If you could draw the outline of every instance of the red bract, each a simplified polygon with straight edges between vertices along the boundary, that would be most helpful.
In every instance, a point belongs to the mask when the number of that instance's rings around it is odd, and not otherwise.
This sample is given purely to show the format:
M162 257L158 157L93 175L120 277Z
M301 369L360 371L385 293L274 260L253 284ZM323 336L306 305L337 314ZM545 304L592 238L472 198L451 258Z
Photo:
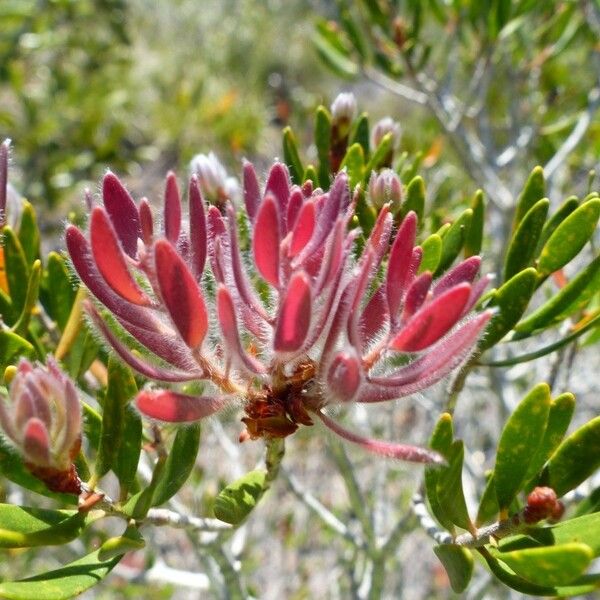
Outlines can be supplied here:
M152 418L172 422L199 420L236 401L244 406L245 438L286 437L302 425L312 425L314 415L336 433L370 451L387 456L419 462L439 462L440 456L427 450L364 438L344 429L324 413L328 405L347 402L372 403L412 394L440 381L469 357L490 317L490 312L468 315L485 288L488 279L475 280L480 264L479 257L468 258L435 282L429 272L418 274L422 251L415 243L418 219L412 211L404 218L395 235L389 205L384 205L359 257L354 243L360 231L348 229L354 210L346 173L338 173L328 194L309 185L292 186L286 167L277 162L269 172L263 193L251 163L243 164L243 196L247 214L242 231L250 230L250 240L238 234L238 216L231 204L207 209L195 175L189 185L189 220L183 219L179 189L172 173L166 179L162 235L158 234L147 201L137 206L113 174L105 176L104 206L93 209L90 231L91 245L80 231L71 225L67 231L67 244L73 264L83 282L128 334L148 350L148 355L132 354L122 336L112 331L97 308L87 305L92 319L120 357L145 376L168 383L202 380L212 383L199 398L171 390L142 392L137 399L138 410ZM389 367L391 354L404 353L403 367Z

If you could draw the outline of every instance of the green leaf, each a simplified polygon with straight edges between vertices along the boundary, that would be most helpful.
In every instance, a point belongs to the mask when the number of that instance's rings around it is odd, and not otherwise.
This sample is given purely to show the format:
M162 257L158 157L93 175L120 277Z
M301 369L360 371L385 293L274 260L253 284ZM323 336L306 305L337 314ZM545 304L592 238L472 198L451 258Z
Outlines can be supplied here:
M551 402L547 425L541 442L531 460L526 475L526 479L529 480L536 476L548 459L560 444L570 424L575 408L575 398L573 394L569 393L565 393L560 395ZM526 491L534 486L532 482L526 486Z
M600 198L584 203L560 223L547 241L541 252L537 267L541 276L545 276L558 270L571 261L581 250L593 235L600 215Z
M313 187L319 187L319 178L316 170L314 165L308 164L303 175L303 182L310 180L313 184Z
M559 522L549 527L535 528L527 533L541 544L548 545L558 545L579 542L584 544L590 548L595 557L600 556L600 513L596 512L591 514L585 515Z
M3 239L5 266L6 274L11 301L16 314L20 314L23 308L26 298L29 273L29 269L23 249L18 239L10 227L5 226L3 230Z
M565 439L556 450L548 462L541 479L545 484L553 488L559 497L578 486L597 470L600 465L600 415L579 428Z
M499 307L499 313L493 317L486 330L485 337L480 343L480 347L484 350L490 348L505 336L518 321L524 312L535 290L538 279L537 272L533 267L522 271L505 283L493 293L490 305Z
M513 231L515 231L526 214L530 211L533 206L545 196L545 186L544 175L542 167L538 166L534 168L529 177L522 192L517 200L517 204L513 224Z
M358 74L358 68L356 64L327 37L320 32L315 32L312 38L313 43L316 49L318 54L325 64L338 76L347 79L354 79Z
M387 133L382 139L380 143L373 153L364 171L364 177L367 182L373 171L377 171L386 164L388 158L393 151L393 145L394 139L392 133Z
M593 552L587 545L580 543L568 543L554 546L516 550L509 552L501 552L493 551L493 555L513 570L516 574L533 583L540 585L562 586L570 584L586 570L593 557Z
M83 417L83 430L85 437L88 441L93 449L97 451L100 443L102 423L102 417L98 412L87 403L82 401Z
M195 424L178 429L177 433L160 479L153 493L152 506L163 504L179 491L192 472L198 452L201 431L200 424Z
M426 271L435 272L440 260L442 252L442 238L437 234L433 234L425 239L421 245L423 252L421 263L419 267L419 273Z
M50 252L48 256L46 272L44 273L43 288L41 295L41 299L51 317L55 320L60 330L63 331L67 322L75 299L76 291L73 285L69 271L62 256L55 252Z
M34 347L27 340L8 330L2 330L0 333L0 371L2 374L7 366L17 361L21 357L27 357L32 358L35 353Z
M350 136L350 145L357 143L361 145L363 149L365 157L370 155L369 122L367 113L362 113L358 118L353 128L352 134Z
M437 486L440 473L440 469L436 467L426 467L424 476L426 496L432 513L441 525L454 534L454 524L439 501ZM429 446L446 458L450 457L450 452L453 439L453 433L452 418L449 413L444 413L440 417L430 439Z
M470 551L463 547L452 545L439 545L434 547L435 554L442 563L449 578L452 589L455 593L462 593L467 587L472 576L474 562L473 557Z
M471 531L473 528L467 509L462 483L462 472L464 456L464 446L462 440L455 440L450 447L446 457L448 461L448 466L439 468L439 472L436 490L438 501L443 511L454 524L464 529Z
M131 371L117 359L111 356L108 365L108 385L102 407L102 429L99 450L95 466L95 472L98 477L104 476L109 470L113 468L118 456L119 449L123 442L125 408L128 402L138 391Z
M579 202L577 196L571 196L565 200L565 201L547 221L542 230L536 251L536 255L539 255L546 242L559 225L579 206Z
M314 137L319 163L319 168L318 173L319 177L318 184L325 191L329 189L330 185L330 169L329 154L331 139L331 116L328 110L323 106L319 106L316 111L315 118L315 126Z
M357 184L362 182L365 173L364 154L363 148L360 144L356 143L349 147L340 166L340 170L347 169L350 189L354 189Z
M41 276L41 260L36 260L33 264L31 269L27 287L26 298L20 315L17 321L12 328L15 333L23 335L27 333L31 316L37 302L39 293L39 287Z
M130 405L124 407L122 429L123 433L114 464L113 469L119 481L121 488L121 495L124 496L131 487L135 479L141 451L142 437L142 422L140 416Z
M262 496L266 475L266 471L262 470L255 470L246 474L242 477L222 490L215 499L214 508L214 513L217 518L225 522L236 525L242 522L254 508Z
M411 211L415 212L418 218L418 223L421 228L423 224L422 221L424 212L426 191L424 181L421 176L417 176L411 179L406 189L406 197L401 206L400 214L402 219Z
M49 510L5 504L0 504L0 548L21 548L39 546L60 545L77 538L85 524L85 516L74 510Z
M546 302L530 315L515 326L516 335L515 339L526 337L533 332L551 327L559 323L572 314L583 309L600 289L600 256L598 256Z
M129 526L122 536L111 537L104 542L100 548L98 554L99 560L104 561L123 555L127 552L139 550L145 547L145 541L136 527Z
M545 198L538 202L528 211L520 222L510 241L505 258L503 276L505 282L521 271L531 265L546 218L549 205L549 200Z
M372 205L366 201L365 196L364 189L360 189L359 194L358 192L355 213L355 218L360 226L364 237L367 238L373 227L377 217L377 213Z
M462 249L467 237L469 231L473 213L472 209L469 208L464 211L452 224L442 239L442 252L438 266L435 274L438 275L444 272L454 261Z
M368 46L362 31L361 31L359 26L352 17L350 11L344 9L340 11L340 22L344 28L353 46L363 61L368 58Z
M34 598L38 600L67 600L82 593L101 582L116 565L120 561L120 556L104 561L99 560L99 550L98 550L61 568L17 581L0 583L0 597L9 600L30 600Z
M298 149L296 138L290 126L288 126L283 131L283 149L285 162L289 168L292 182L299 185L303 182L304 168L301 161Z
M504 426L498 445L494 475L497 497L500 510L507 510L524 484L529 465L542 441L548 420L551 401L550 390L547 384L543 383L534 387L519 404Z
M40 236L35 211L32 205L27 201L23 201L23 206L19 228L18 237L28 265L31 265L40 256Z
M485 217L485 198L482 190L477 190L471 203L472 216L471 223L468 229L464 245L464 254L465 258L480 254L482 246Z
M500 510L496 492L496 485L493 472L490 472L480 501L476 520L476 524L478 527L485 523L495 520Z

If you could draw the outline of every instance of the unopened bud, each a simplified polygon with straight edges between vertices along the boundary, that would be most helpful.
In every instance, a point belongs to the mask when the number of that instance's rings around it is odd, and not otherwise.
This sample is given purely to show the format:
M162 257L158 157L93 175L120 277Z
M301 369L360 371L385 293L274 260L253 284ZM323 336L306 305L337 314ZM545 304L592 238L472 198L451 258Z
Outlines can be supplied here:
M398 176L392 169L385 169L378 173L373 171L370 178L368 188L369 197L372 204L376 209L381 209L384 204L389 203L392 213L396 213L400 208L402 197L402 186Z
M357 104L356 99L353 93L340 93L334 100L331 106L331 110L333 125L341 129L349 129L350 125L356 116L357 110Z
M215 154L211 151L208 155L202 154L196 155L192 160L190 165L191 173L197 175L200 189L206 201L218 207L222 208L228 200L235 203L238 195L239 187L236 179L232 177L228 177L226 170Z
M390 117L384 117L377 122L374 127L372 133L372 147L377 148L381 143L385 135L390 134L392 135L392 148L396 148L400 140L401 132L401 128L399 123L395 121Z

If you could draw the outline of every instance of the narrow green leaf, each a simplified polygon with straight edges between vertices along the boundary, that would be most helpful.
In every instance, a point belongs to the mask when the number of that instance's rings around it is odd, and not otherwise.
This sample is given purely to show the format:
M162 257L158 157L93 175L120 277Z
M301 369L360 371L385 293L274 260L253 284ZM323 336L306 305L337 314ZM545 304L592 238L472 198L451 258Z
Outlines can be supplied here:
M560 445L551 457L540 479L546 484L554 489L559 497L578 486L597 470L600 466L600 416L593 419L568 436Z
M18 239L10 227L6 226L3 229L3 239L5 267L10 296L14 311L19 315L22 311L26 298L29 273L29 269L23 249Z
M192 472L197 456L200 440L200 424L194 424L186 427L182 427L178 430L161 477L152 496L152 505L156 506L164 503L180 490Z
M145 547L145 541L137 528L132 526L127 528L123 535L109 538L103 543L98 552L98 557L100 561L106 561L122 555L130 551L140 550Z
M125 413L125 408L129 400L135 395L137 388L131 371L117 359L111 356L108 365L108 385L102 408L102 429L98 454L95 466L95 472L98 477L104 476L108 471L114 467L123 440Z
M569 393L565 393L560 395L551 402L547 425L541 442L533 456L529 465L526 476L526 480L531 480L542 468L548 459L560 444L570 424L575 408L575 398L573 394ZM526 487L527 492L530 488L534 487L534 483L530 482Z
M421 245L423 252L421 263L419 269L419 273L426 271L435 272L439 264L442 253L442 239L438 234L433 234L425 239Z
M434 552L443 565L450 581L452 589L455 593L462 593L467 587L472 576L474 563L473 557L470 551L463 547L452 545L439 545L434 547Z
M485 198L482 190L477 190L471 203L472 217L470 226L467 233L464 245L464 254L465 258L472 256L479 255L481 251L483 238L485 215Z
M523 270L505 283L497 290L493 294L490 306L497 306L500 312L493 317L486 331L485 337L480 343L480 347L484 350L490 348L505 336L518 321L524 312L535 290L538 278L536 269L531 268Z
M371 175L372 171L378 171L381 167L385 166L393 150L393 142L394 138L392 133L387 133L382 139L380 143L373 153L364 170L365 183Z
M331 116L328 110L323 106L319 106L316 111L315 118L315 126L314 137L319 163L318 175L319 177L318 184L325 191L329 189L330 185L330 168L329 155L331 139Z
M515 231L524 217L531 209L531 208L545 196L545 186L544 175L542 167L537 166L532 171L518 199L513 224L513 231Z
M447 232L442 239L442 252L438 266L435 273L437 275L443 273L454 261L462 249L467 237L469 231L473 213L472 209L468 208L453 222Z
M124 496L131 487L135 479L141 451L142 437L142 422L140 416L131 406L127 405L124 409L123 414L123 424L122 428L123 434L117 452L116 458L113 466L113 470L117 476L121 487L121 495Z
M559 225L579 206L579 202L577 196L571 196L565 200L565 201L547 221L542 230L536 251L536 255L539 255L546 242Z
M445 511L439 500L437 487L440 471L438 467L426 467L424 476L426 496L432 513L441 525L452 533L454 533L454 525L451 519ZM453 439L453 433L452 418L449 413L444 413L440 417L430 439L429 446L446 458L450 457L450 452Z
M593 552L587 545L573 542L554 546L535 548L530 548L508 552L492 551L493 555L513 570L516 574L533 583L544 586L562 586L570 584L586 570L593 557Z
M0 548L24 548L28 547L58 545L64 544L78 537L85 524L85 516L74 510L50 510L4 504L0 504Z
M102 418L100 414L87 403L82 401L83 417L83 430L85 437L88 441L93 449L96 451L98 450L100 441L102 424Z
M497 498L500 510L507 510L514 499L524 484L530 463L542 441L548 420L551 401L550 390L547 384L543 383L534 387L523 399L509 418L502 431L498 445L494 475Z
M414 211L418 218L419 225L421 228L423 224L422 221L424 212L426 191L424 181L421 176L417 176L411 179L406 189L406 197L402 203L400 213L402 219L411 211Z
M353 189L357 184L362 182L365 173L364 152L362 146L358 142L349 147L340 166L340 170L346 168L348 175L350 188Z
M256 470L248 473L222 490L215 499L214 508L214 513L217 518L225 522L236 525L243 521L255 507L262 496L266 475L266 471L262 470Z
M55 252L50 252L48 256L46 272L44 273L43 288L41 294L41 299L49 314L56 322L60 330L63 331L69 317L74 300L75 300L76 290L73 285L69 271L62 256Z
M26 335L29 327L31 316L37 302L39 293L39 288L42 270L41 269L41 260L36 260L32 265L28 282L25 301L20 315L17 321L11 329L16 333L22 335Z
M488 472L487 482L480 500L476 521L478 527L486 523L496 520L498 514L500 510L499 507L496 492L496 485L494 479L493 471Z
M300 185L303 181L304 168L300 157L296 138L290 126L288 126L283 131L283 146L284 160L289 168L291 178L293 183Z
M4 323L10 327L16 320L18 316L15 312L10 297L0 288L0 314ZM0 254L1 256L2 250L0 246Z
M363 149L365 157L368 157L370 153L370 143L369 122L367 113L362 113L356 121L349 139L350 145L357 143L361 145Z
M467 509L462 483L462 474L464 455L464 446L462 440L455 440L452 444L446 457L448 461L448 466L439 468L439 472L436 490L439 503L443 511L455 525L464 529L471 531L473 528Z
M303 175L303 183L309 180L312 181L314 187L319 187L319 177L316 169L314 165L308 164Z
M28 265L31 265L40 255L40 236L35 211L33 207L26 199L23 204L18 234L18 237Z
M545 198L535 204L523 217L513 235L509 243L505 258L503 276L505 282L527 267L531 266L542 230L546 219L549 205L549 200Z
M540 256L537 267L541 276L545 276L558 270L571 261L581 250L593 235L600 215L600 199L595 199L583 204L561 222L551 235L542 250Z
M361 58L361 59L366 60L369 54L368 47L365 37L359 26L353 18L349 10L344 9L340 11L340 21L346 32L353 46Z
M99 560L99 550L98 550L61 568L17 581L0 583L0 597L10 600L69 600L101 582L116 565L120 561L120 556L104 561Z
M34 347L27 340L8 330L2 330L0 333L0 372L4 372L5 368L9 365L14 363L21 357L33 357L35 353Z
M551 327L561 322L570 315L583 309L600 289L600 254L545 303L530 315L515 326L516 335L515 339L528 336L533 332Z
M354 79L358 74L358 68L354 61L352 60L320 32L315 32L312 37L312 41L316 49L318 54L325 64L338 76L347 79Z
M358 194L355 212L355 216L361 228L364 237L366 238L371 231L377 218L377 214L373 206L366 201L364 189L361 189Z

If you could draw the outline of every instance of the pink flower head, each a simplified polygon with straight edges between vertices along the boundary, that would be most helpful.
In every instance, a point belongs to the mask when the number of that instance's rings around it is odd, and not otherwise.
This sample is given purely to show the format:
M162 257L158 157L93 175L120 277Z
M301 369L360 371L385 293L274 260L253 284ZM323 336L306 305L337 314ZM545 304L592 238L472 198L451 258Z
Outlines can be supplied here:
M87 305L92 319L120 357L148 378L173 383L200 380L211 382L206 396L194 397L171 389L142 391L137 399L138 410L152 418L176 423L202 419L236 400L243 402L245 430L241 438L284 437L317 418L340 435L379 454L423 462L440 460L430 451L370 440L344 430L323 412L328 405L350 402L378 402L412 394L441 380L470 355L491 313L468 316L488 280L475 280L481 262L477 256L467 259L434 283L430 273L417 274L422 252L415 242L417 219L413 212L405 217L392 243L392 214L385 204L359 258L354 243L360 231L348 229L354 211L346 173L338 173L329 192L291 185L287 168L278 162L270 169L263 192L251 163L244 163L243 192L251 240L238 233L238 216L229 202L222 214L215 206L206 207L195 175L189 181L188 221L183 223L180 194L173 175L167 177L162 231L157 231L146 200L137 205L116 177L110 173L104 179L104 207L93 208L88 236L72 225L65 234L73 264L83 282L126 332L149 351L147 355L134 354L93 305ZM404 367L389 367L390 356L405 355Z
M80 494L80 483L73 461L79 452L81 444L81 409L77 393L73 383L60 369L52 357L48 357L46 369L40 365L33 365L25 359L21 359L15 376L10 385L8 405L0 399L0 423L5 434L23 457L25 464L33 475L44 481L48 488L53 491Z

